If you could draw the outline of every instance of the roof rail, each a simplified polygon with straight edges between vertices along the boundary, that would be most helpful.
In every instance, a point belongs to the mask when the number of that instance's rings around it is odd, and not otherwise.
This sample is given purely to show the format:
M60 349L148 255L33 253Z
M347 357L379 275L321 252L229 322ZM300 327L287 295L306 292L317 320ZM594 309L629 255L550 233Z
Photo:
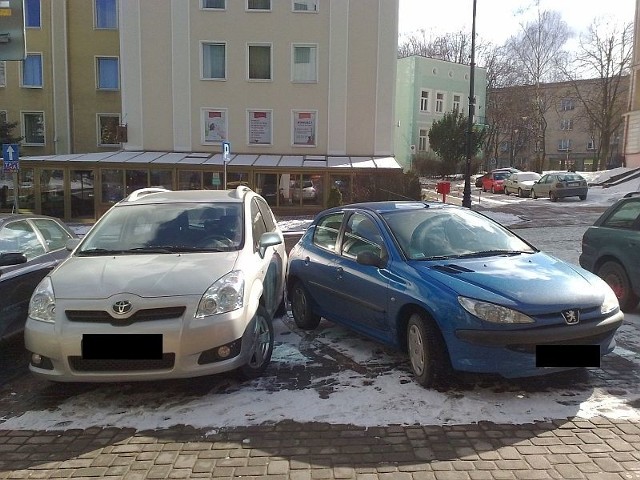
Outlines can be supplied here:
M240 199L244 197L247 193L252 191L249 187L244 185L241 185L237 187L233 193L233 196Z
M160 187L148 187L146 188L138 189L133 192L124 199L124 201L134 201L139 199L149 194L167 192L171 190Z

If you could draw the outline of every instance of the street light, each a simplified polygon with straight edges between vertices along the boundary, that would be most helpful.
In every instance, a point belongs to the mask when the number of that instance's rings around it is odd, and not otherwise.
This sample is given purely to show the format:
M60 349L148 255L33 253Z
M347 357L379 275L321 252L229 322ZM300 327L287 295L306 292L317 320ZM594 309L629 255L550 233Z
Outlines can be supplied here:
M471 174L472 140L473 128L473 119L475 112L474 76L475 74L475 40L476 18L476 0L473 0L472 29L471 49L470 70L469 110L467 136L467 154L465 176L465 183L463 193L463 199L462 204L464 207L471 208L471 182L470 178Z

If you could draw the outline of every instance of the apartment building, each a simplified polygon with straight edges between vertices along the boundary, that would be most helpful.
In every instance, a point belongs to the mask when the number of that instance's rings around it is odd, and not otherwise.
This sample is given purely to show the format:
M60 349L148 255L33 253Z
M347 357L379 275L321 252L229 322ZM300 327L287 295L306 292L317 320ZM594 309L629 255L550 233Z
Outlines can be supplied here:
M600 140L598 131L585 107L585 102L591 104L600 100L600 85L598 79L586 79L575 82L561 82L542 84L540 92L540 101L543 106L545 130L544 137L545 164L541 168L553 170L574 169L584 171L595 170L597 156L604 153L598 144ZM489 121L496 134L496 149L490 157L488 168L511 166L524 170L536 170L536 161L542 154L542 137L537 135L532 104L535 94L533 86L517 86L490 91ZM615 127L610 140L606 157L600 159L599 168L609 168L619 166L623 163L623 149L624 135L623 120L629 83L628 77L622 77L616 102L618 112L611 121Z
M446 112L457 110L467 116L469 111L469 96L470 66L415 55L398 59L398 70L396 84L396 105L395 150L396 158L404 169L410 169L412 156L430 151L428 133L434 122L441 119ZM475 123L484 123L487 83L487 72L485 68L476 67L474 71L474 93L476 97L475 112Z
M325 206L331 188L339 188L345 202L370 198L378 180L402 169L394 159L394 113L398 14L398 0L61 0L54 2L26 0L39 6L44 23L41 40L49 50L36 44L37 32L27 31L29 53L49 52L42 56L43 85L35 89L52 104L39 108L43 122L38 149L23 147L19 189L20 207L68 218L96 217L132 190L151 185L176 189L205 188L215 189L245 184L263 194L275 209L317 210ZM28 103L18 99L8 111L9 121ZM31 169L33 190L29 193L26 172ZM56 208L50 206L51 191L55 191ZM52 40L60 37L65 48ZM51 184L54 177L62 190ZM63 67L65 75L56 74Z
M631 69L631 84L629 89L628 106L628 111L625 116L624 137L624 144L625 166L638 168L640 165L640 0L636 0L636 9L634 23L634 38L633 55Z

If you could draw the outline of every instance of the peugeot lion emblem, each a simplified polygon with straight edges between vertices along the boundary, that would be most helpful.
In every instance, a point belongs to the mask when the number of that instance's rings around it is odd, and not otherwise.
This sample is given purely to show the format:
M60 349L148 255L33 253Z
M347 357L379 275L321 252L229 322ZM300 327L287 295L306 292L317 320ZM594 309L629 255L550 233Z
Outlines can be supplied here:
M561 313L564 318L565 322L569 325L573 325L579 323L579 311L577 310L568 310Z
M131 311L132 307L132 303L127 300L121 300L123 301L118 301L114 303L112 308L115 313L119 315L123 315L126 314Z

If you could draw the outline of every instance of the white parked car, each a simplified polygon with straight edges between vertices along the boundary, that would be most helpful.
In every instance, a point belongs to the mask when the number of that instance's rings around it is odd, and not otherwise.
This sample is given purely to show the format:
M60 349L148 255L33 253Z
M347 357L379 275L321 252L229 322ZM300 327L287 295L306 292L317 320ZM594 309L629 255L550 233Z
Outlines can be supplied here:
M541 178L541 175L536 172L528 171L520 172L513 173L505 180L504 187L504 193L507 195L514 193L521 197L529 197L530 195L531 189L534 183Z
M25 333L26 348L31 352L30 370L37 375L55 381L126 381L192 377L236 370L246 379L260 376L270 362L274 339L272 318L284 309L284 284L287 259L283 236L266 201L247 187L241 186L234 190L169 191L161 189L144 189L135 192L113 206L94 226L82 240L70 241L67 248L75 248L71 256L40 283L31 299Z

